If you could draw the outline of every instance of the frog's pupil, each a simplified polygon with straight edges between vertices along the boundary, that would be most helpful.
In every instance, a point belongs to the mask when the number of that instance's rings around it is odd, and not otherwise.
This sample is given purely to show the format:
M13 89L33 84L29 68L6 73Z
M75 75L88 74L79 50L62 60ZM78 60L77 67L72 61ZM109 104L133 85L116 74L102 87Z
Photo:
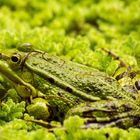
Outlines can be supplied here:
M18 57L16 56L12 56L11 59L13 62L18 62Z
M135 85L138 91L139 89L140 91L140 81L136 81L135 84Z

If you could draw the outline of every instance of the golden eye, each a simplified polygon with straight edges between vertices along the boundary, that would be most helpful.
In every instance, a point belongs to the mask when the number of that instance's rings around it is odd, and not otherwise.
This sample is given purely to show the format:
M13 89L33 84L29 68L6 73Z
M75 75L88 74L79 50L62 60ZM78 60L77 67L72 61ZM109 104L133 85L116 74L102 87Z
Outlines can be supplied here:
M12 56L11 57L12 62L16 62L14 63L20 62L21 56L19 54L15 54Z

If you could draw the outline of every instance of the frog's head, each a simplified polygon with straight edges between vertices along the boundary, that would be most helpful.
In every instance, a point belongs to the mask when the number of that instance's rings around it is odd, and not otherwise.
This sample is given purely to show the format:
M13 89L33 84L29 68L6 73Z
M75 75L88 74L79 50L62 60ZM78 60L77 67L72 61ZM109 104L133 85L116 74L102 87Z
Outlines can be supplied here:
M37 94L37 92L35 88L30 84L26 81L23 80L20 76L21 70L24 62L27 56L31 51L31 45L27 44L23 44L17 49L13 49L9 50L1 51L0 56L0 74L1 74L9 80L13 84L20 96L26 98L26 97L30 97L32 95L34 98Z
M25 62L29 54L33 51L32 47L29 43L25 43L16 49L14 49L3 51L0 52L0 74L8 80L13 85L17 92L22 98L26 98L35 97L35 98L31 100L31 106L30 104L27 108L27 110L29 114L34 116L37 119L42 119L42 115L43 117L43 119L47 119L49 116L50 115L48 111L49 107L48 106L48 102L44 99L38 98L38 96L43 96L43 94L34 87L28 80L32 80L32 76L30 72L28 71L24 71L23 68ZM26 78L26 82L25 80ZM36 113L37 112L39 113Z
M33 51L33 49L32 45L28 43L25 43L23 44L18 47L17 48L4 50L5 51L0 50L1 51L0 54L0 60L4 61L12 70L14 70L21 67L22 64L24 60L27 56L29 53Z

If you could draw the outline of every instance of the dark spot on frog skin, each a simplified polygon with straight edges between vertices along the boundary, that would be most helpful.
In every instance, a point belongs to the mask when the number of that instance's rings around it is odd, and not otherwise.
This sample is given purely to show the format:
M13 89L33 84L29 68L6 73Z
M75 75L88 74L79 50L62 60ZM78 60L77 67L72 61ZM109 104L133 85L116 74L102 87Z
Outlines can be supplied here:
M79 98L74 101L77 103L79 103L80 102Z
M62 93L58 92L58 94L61 98L63 96Z
M135 100L136 100L136 98L135 94L133 94L134 96L131 97Z
M91 92L92 91L91 88L87 87L84 89L88 92Z
M135 85L138 91L139 89L140 91L140 81L136 81L135 84Z
M55 83L55 80L52 78L48 78L48 81L53 84Z
M60 115L61 118L64 118L64 112L61 112Z
M66 91L70 93L74 92L73 91L70 87L66 87Z
M129 73L129 76L132 80L137 74L137 72L134 71L134 72Z
M118 107L117 105L112 103L109 103L105 105L105 108L107 108L111 109L112 112L114 109L114 111L119 108Z
M122 99L122 97L117 95L112 95L112 97L118 99Z
M53 119L56 121L59 121L58 117L56 115Z
M121 58L118 56L114 59L119 60Z
M134 126L138 124L139 122L139 118L134 118L133 120L133 124Z
M123 106L121 107L123 107L125 111L131 111L133 109L127 104L123 104Z
M121 79L127 75L127 73L125 72L122 73L116 76L116 78L115 78L117 81Z
M113 81L113 79L109 77L106 77L105 80L107 83L112 83Z
M105 137L108 138L109 138L109 133L105 133Z
M2 57L2 53L0 53L0 60Z

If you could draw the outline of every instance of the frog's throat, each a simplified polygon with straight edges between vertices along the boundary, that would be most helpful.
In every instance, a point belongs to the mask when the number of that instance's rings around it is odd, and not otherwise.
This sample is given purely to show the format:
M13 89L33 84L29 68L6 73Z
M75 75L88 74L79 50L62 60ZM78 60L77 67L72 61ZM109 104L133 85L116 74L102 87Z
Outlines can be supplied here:
M28 91L28 95L26 96L31 97L29 96L36 97L37 96L37 92L35 88L30 84L25 82L17 75L2 61L0 61L0 73L5 77L12 82L16 89L16 87L22 87L23 89L23 87L27 89Z

